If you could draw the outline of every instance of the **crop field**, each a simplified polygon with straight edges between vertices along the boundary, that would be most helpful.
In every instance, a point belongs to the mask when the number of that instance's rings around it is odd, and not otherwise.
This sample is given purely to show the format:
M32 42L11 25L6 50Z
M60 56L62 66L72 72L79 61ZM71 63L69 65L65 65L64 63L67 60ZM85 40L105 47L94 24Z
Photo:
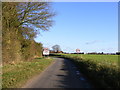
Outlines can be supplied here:
M68 55L62 54L63 55L68 56L66 57L70 57L73 58L71 57L76 58L80 58L84 60L88 61L88 60L97 64L98 65L102 65L112 68L118 68L120 64L119 63L118 59L118 55L94 55L84 54L86 55L80 54L66 54Z
M60 54L59 53L60 57L66 58L71 60L78 66L79 70L92 80L95 84L100 85L96 87L119 87L120 89L120 77L119 77L120 75L119 64L120 66L119 62L120 64L118 57L120 56L118 55L101 55L85 54Z

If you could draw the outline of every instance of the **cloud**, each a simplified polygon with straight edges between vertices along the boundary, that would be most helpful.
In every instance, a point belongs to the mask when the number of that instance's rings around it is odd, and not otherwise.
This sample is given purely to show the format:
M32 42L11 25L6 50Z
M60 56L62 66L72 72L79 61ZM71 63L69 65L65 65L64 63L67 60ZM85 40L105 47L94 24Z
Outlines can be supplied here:
M95 40L93 41L84 43L87 45L94 44L99 42L101 41Z

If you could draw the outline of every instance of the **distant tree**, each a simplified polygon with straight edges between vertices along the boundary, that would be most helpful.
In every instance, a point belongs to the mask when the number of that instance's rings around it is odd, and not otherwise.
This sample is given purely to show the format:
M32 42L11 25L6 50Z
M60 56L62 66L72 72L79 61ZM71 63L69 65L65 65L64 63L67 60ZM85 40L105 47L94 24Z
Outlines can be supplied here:
M55 45L53 46L52 47L53 51L57 53L61 51L61 49L59 45Z
M116 52L117 55L120 55L120 52Z
M104 52L100 53L103 54L104 54Z

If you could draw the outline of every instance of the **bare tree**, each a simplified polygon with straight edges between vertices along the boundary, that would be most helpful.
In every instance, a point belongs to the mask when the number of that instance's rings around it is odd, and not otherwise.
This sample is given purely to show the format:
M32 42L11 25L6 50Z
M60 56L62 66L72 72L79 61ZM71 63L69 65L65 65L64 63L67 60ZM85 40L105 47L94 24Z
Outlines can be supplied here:
M53 24L53 22L52 17L55 16L55 12L52 11L51 4L50 2L22 2L24 3L20 3L17 5L18 15L18 19L20 23L19 26L30 28L34 30L31 32L35 34L34 36L39 33L40 30L49 30L49 26L50 28ZM23 31L24 33L24 30Z
M60 51L61 51L61 49L59 45L56 45L52 46L53 51L57 53Z

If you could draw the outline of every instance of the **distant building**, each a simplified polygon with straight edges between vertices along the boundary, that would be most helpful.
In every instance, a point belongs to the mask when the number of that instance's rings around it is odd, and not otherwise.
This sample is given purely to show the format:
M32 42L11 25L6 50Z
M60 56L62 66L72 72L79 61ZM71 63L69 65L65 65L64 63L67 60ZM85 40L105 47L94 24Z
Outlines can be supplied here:
M80 49L76 49L76 53L80 53Z
M50 48L43 48L43 54L44 56L48 56L50 52L49 49Z

